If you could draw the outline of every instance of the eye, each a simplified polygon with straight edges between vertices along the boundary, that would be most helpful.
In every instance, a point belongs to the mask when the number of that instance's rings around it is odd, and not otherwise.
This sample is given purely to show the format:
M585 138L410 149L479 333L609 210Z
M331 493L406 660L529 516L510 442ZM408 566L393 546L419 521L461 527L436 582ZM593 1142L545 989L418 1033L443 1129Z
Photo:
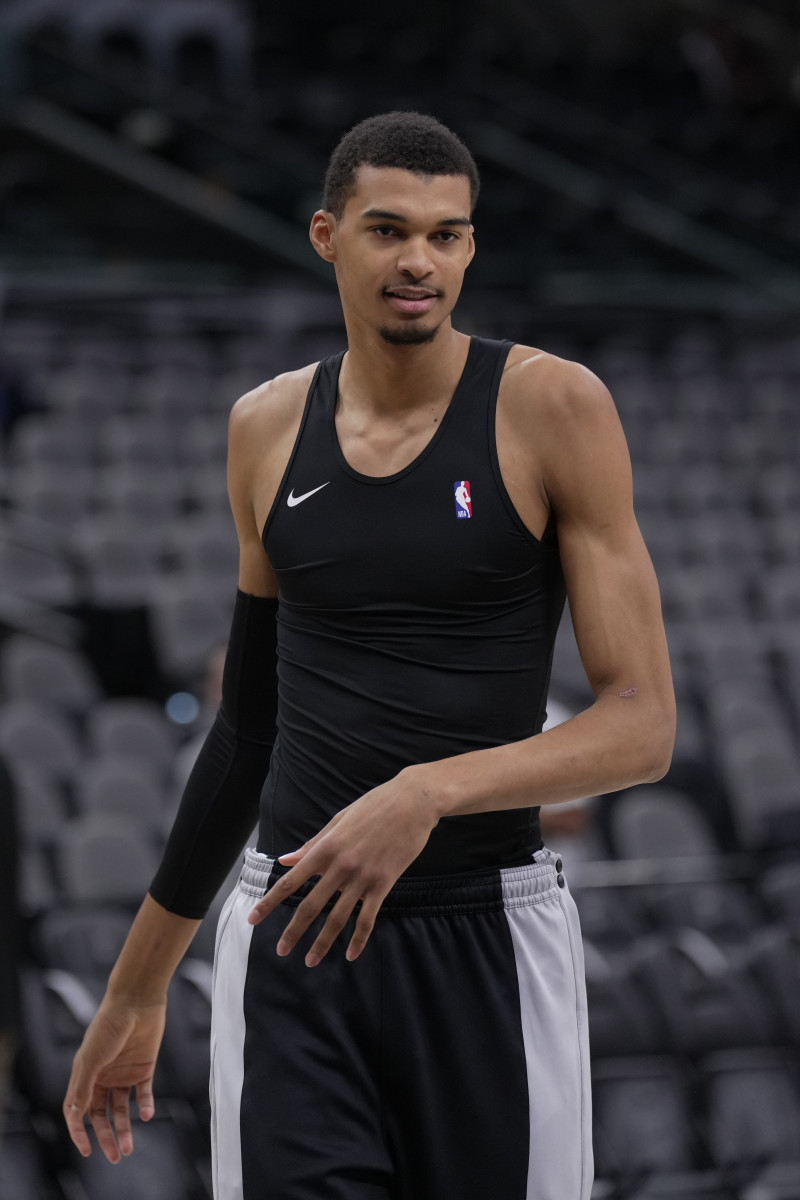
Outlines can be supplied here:
M459 240L459 234L450 230L444 230L439 232L435 235L438 239L447 243L451 243Z
M398 230L394 227L390 226L379 226L377 227L373 227L372 231L382 238L387 238L398 234Z

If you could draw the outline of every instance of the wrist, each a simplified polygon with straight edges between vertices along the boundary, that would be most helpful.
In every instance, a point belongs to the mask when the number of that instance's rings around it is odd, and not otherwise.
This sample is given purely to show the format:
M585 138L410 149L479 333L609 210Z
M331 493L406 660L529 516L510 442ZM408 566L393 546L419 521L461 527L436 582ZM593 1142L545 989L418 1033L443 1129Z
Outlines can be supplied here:
M447 816L453 803L452 795L454 790L450 775L446 769L445 761L417 764L405 768L403 774L407 779L420 811L422 819L433 829L441 818Z
M163 1006L167 1001L167 989L169 980L155 980L151 978L127 978L115 968L108 981L105 997L108 1003L117 1007L144 1008Z

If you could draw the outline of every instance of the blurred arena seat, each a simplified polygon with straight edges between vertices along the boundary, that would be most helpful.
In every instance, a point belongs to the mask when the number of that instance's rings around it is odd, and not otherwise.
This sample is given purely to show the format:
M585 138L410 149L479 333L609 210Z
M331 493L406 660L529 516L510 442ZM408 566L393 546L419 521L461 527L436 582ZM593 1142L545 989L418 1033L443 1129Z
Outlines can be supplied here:
M8 636L0 646L0 693L11 699L39 701L56 706L67 713L82 715L101 698L101 689L90 664L83 653L76 648L52 644L21 634Z

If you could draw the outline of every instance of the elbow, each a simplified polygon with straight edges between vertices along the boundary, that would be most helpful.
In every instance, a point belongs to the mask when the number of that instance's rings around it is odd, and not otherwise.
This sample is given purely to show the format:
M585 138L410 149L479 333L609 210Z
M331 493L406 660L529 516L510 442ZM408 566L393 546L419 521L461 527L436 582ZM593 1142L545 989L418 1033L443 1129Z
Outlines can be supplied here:
M664 715L648 729L642 764L643 772L642 783L654 783L664 778L671 766L676 730L675 713Z

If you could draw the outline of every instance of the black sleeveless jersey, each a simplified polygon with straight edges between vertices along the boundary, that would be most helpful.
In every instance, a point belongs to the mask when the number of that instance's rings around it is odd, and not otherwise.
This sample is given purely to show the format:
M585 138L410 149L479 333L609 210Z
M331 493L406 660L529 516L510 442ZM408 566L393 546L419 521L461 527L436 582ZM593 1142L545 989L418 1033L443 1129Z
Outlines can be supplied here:
M511 345L472 337L464 371L445 414L429 443L406 468L386 477L367 476L351 468L340 449L334 420L342 354L322 361L313 378L293 451L263 532L264 545L279 582L278 635L278 735L261 801L259 850L277 855L298 848L339 810L407 766L513 742L541 731L555 635L564 603L564 586L556 545L535 539L519 518L502 481L496 452L495 411L501 373ZM432 874L508 864L526 859L540 846L538 807L443 818L408 872Z

